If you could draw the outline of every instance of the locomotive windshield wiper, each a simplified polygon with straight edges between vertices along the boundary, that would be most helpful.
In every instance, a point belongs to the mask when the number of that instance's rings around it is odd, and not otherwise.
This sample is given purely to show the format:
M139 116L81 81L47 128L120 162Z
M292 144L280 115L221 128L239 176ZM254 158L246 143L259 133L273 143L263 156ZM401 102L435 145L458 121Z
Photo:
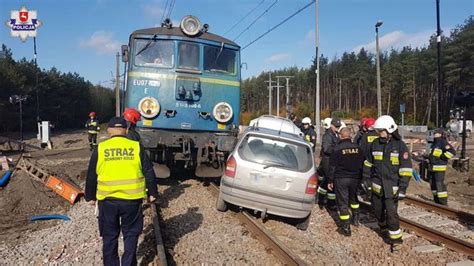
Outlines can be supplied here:
M155 34L147 43L139 52L137 52L136 56L137 56L147 49L148 49L150 45L152 42L156 42L156 40L157 34Z

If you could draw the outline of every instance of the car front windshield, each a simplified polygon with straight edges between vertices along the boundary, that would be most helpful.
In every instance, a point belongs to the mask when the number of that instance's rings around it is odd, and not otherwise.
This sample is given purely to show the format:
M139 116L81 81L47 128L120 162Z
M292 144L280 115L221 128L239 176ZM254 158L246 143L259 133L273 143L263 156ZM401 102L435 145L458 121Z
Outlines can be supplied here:
M204 71L211 72L215 72L229 74L235 74L235 69L236 51L229 49L221 47L213 46L204 46Z
M308 171L311 167L313 162L311 150L307 145L260 136L252 135L247 135L239 147L239 154L244 160L260 164L265 168L273 167L280 168L302 172Z
M134 64L137 66L160 67L169 68L173 67L174 63L174 42L166 40L151 40L151 44L149 39L136 39L135 50L140 53L135 54L135 59Z

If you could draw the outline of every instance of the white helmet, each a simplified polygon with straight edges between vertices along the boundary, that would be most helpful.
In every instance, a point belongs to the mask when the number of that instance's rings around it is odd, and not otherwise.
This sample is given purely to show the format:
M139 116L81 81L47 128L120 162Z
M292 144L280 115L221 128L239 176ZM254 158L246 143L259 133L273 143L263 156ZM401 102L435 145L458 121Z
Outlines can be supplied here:
M341 130L342 129L348 126L342 121L341 120L341 125L339 129L338 130L339 133Z
M331 124L332 118L328 117L329 118L325 118L323 121L323 126L325 129L329 129Z
M304 117L301 122L303 124L311 124L311 119L308 117Z
M374 125L374 129L379 130L385 130L389 133L392 133L397 130L398 127L394 120L391 116L387 115L382 115L384 116L381 116L376 120Z

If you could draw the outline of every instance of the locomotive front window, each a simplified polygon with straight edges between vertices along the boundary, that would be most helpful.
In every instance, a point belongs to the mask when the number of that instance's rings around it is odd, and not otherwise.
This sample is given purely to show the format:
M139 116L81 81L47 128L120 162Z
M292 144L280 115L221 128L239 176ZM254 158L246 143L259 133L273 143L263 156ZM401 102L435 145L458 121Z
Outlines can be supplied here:
M140 39L136 41L136 51L134 64L137 66L162 67L169 68L173 67L174 63L174 42L165 40L154 40Z
M236 52L233 50L221 47L211 46L204 46L204 70L210 72L214 72L230 74L235 74L235 68Z
M183 69L191 70L195 70L199 71L200 69L199 65L200 51L199 46L200 45L191 43L185 42L180 42L178 45L179 57L178 68Z

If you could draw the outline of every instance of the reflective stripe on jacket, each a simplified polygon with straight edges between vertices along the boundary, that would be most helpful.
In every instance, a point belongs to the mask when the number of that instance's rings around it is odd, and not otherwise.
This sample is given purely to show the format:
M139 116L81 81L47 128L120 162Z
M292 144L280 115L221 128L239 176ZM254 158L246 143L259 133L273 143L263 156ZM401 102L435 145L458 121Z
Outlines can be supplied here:
M432 143L431 147L431 151L429 157L430 165L429 169L436 172L441 171L446 171L449 159L453 158L456 154L455 150L449 143L446 139L442 138L436 138L434 142Z
M98 158L96 170L97 174L97 188L96 199L101 200L108 198L113 198L131 200L145 198L146 194L145 187L145 179L142 170L140 155L140 147L139 142L128 139L124 137L115 137L98 144Z
M364 165L364 177L369 178L372 182L372 191L381 196L383 195L387 198L391 198L399 192L404 194L405 193L412 175L412 164L409 152L404 141L393 139L393 138L387 141L386 139L376 138L369 147Z

